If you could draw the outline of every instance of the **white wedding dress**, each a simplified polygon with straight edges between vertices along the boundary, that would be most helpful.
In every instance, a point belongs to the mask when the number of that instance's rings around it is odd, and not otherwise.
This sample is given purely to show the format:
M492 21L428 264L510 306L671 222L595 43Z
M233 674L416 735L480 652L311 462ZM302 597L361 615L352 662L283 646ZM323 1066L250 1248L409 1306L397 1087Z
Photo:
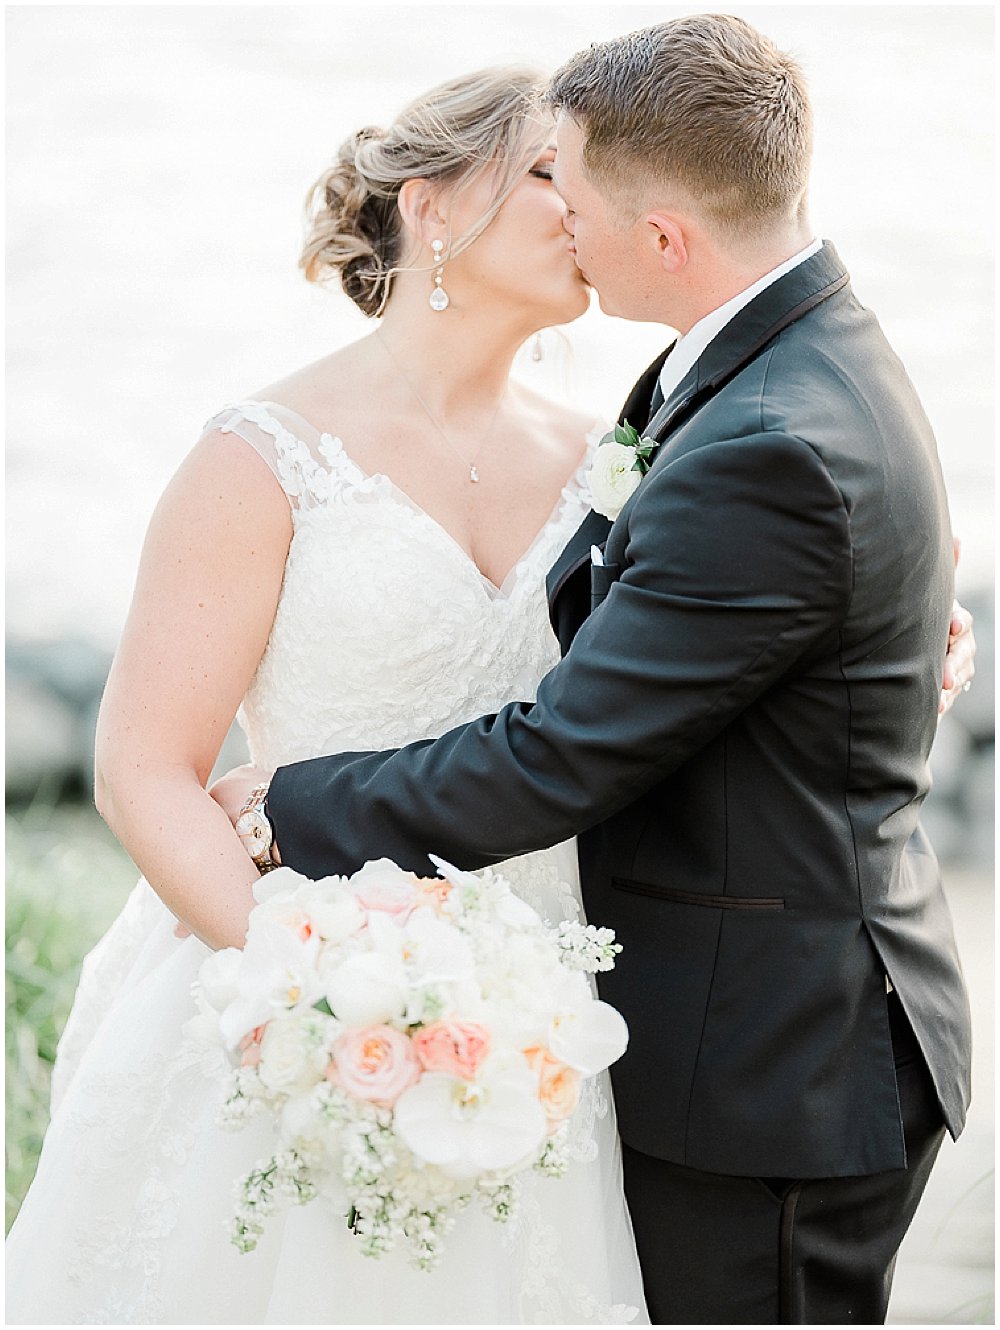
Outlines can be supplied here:
M436 1272L416 1272L399 1249L376 1261L363 1256L344 1219L315 1202L272 1220L254 1253L239 1255L226 1233L236 1178L270 1152L268 1122L259 1118L239 1133L219 1129L220 1056L185 1039L182 1028L194 1012L190 986L208 950L197 938L177 939L174 918L146 882L140 881L114 925L87 958L53 1078L53 1114L36 1177L8 1240L8 1321L16 1324L647 1323L632 1233L622 1193L619 1148L607 1075L592 1081L575 1119L571 1169L561 1180L529 1175L517 1216L504 1226L471 1209L461 1215ZM544 574L587 511L580 468L545 525L501 587L494 586L446 531L385 477L365 475L335 439L318 433L285 408L248 401L219 415L206 427L236 433L269 462L292 504L294 531L272 634L240 714L254 762L268 768L337 751L393 747L438 734L515 699L530 698L559 653L545 613ZM575 848L570 844L508 862L505 868L517 890L550 921L580 915Z

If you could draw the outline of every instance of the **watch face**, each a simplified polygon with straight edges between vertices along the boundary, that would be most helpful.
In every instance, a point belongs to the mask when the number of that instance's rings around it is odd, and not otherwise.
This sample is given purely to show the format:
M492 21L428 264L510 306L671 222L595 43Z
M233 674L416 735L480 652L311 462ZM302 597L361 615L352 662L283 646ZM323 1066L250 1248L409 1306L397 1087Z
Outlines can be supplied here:
M271 838L270 825L265 817L259 810L251 810L242 814L235 824L235 829L252 857L256 859L263 855L269 847Z

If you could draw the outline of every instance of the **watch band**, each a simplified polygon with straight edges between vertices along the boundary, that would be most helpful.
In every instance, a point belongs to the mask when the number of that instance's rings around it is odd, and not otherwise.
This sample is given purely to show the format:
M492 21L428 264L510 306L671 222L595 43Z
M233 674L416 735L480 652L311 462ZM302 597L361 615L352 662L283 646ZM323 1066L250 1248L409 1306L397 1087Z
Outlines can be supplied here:
M273 829L264 807L269 785L264 784L256 787L251 791L236 820L235 829L253 861L262 874L277 867L271 856L271 847L273 840Z

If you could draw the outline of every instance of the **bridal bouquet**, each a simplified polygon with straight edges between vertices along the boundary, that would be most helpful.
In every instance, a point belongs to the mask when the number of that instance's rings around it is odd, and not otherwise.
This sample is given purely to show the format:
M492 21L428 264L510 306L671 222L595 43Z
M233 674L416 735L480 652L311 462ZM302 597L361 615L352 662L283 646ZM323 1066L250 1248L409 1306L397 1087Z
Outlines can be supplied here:
M626 1023L614 1008L594 998L586 974L612 968L619 948L611 931L570 922L550 929L495 870L467 874L434 857L441 877L418 878L383 858L352 875L313 881L283 867L259 879L244 950L226 949L206 958L195 986L201 1029L226 1047L232 1070L220 1121L237 1129L258 1113L271 1114L276 1127L276 1152L239 1181L231 1238L241 1251L253 1250L268 1217L289 1201L303 1204L319 1196L340 1207L366 1255L379 1256L404 1239L418 1268L432 1269L458 1212L476 1198L498 1222L508 1218L516 1199L517 1175L530 1167L555 1177L566 1169L567 1123L580 1098L581 1083L619 1059L627 1044Z

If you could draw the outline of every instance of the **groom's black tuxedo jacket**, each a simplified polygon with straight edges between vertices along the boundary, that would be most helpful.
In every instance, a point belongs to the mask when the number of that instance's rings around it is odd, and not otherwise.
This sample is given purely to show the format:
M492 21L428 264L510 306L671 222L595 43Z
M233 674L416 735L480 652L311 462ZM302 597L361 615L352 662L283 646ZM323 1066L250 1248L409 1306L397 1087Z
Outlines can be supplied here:
M578 836L584 900L591 921L614 928L625 950L600 990L628 1019L631 1047L612 1072L622 1139L640 1151L715 1173L801 1177L861 1174L903 1167L905 1156L886 1008L886 974L896 988L925 1055L949 1130L960 1131L968 1101L969 1011L936 862L916 820L926 792L952 591L952 540L933 435L910 382L872 315L858 304L829 244L751 301L715 339L646 431L663 442L647 476L613 525L591 515L550 574L551 614L566 657L543 681L536 699L394 753L338 755L279 769L267 801L284 861L313 876L349 871L382 854L426 873L429 850L467 869ZM624 413L641 428L660 361L639 382ZM604 544L605 567L591 567L590 544Z

